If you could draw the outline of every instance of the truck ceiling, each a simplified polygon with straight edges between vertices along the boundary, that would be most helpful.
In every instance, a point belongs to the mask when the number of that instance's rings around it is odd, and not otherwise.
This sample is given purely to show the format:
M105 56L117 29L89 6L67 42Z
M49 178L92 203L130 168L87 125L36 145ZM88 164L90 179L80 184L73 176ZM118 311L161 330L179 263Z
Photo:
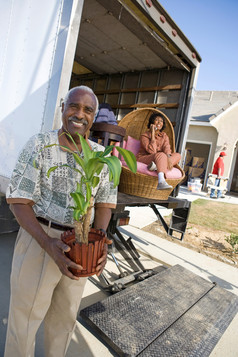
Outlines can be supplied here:
M93 72L99 74L109 74L121 72L136 71L171 67L174 68L190 70L198 65L201 59L197 52L188 40L162 7L157 1L133 0L86 0L84 4L75 57L75 61L82 67L77 66L78 70L78 74Z

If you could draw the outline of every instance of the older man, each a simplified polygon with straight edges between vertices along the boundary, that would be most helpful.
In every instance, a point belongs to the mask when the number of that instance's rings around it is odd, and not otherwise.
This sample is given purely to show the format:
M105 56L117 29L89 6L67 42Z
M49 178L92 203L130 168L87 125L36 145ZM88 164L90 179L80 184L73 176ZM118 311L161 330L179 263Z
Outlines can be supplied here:
M13 172L7 193L7 200L20 226L13 257L11 280L11 297L5 353L5 357L26 357L34 356L35 336L40 324L44 319L45 337L45 349L47 357L64 357L74 329L78 310L87 278L78 278L71 273L68 268L83 269L64 255L70 248L60 240L61 232L72 227L73 221L72 212L69 207L73 205L70 193L76 186L76 182L80 180L80 174L74 170L62 165L66 164L75 165L73 155L57 146L53 146L43 150L46 145L57 143L76 149L65 132L70 132L81 152L81 148L78 133L84 136L91 127L98 107L98 101L93 91L84 85L70 90L66 96L62 108L62 129L34 135L28 142L23 149ZM111 216L111 210L116 204L116 190L109 181L108 170L106 166L100 174L100 183L93 191L95 212L93 224L95 228L106 230ZM103 257L98 260L96 271L100 275L106 263L107 249L105 245ZM56 165L61 165L48 180L46 175L49 168ZM101 146L89 140L90 147L95 151L104 150ZM37 169L33 164L35 159L39 165Z

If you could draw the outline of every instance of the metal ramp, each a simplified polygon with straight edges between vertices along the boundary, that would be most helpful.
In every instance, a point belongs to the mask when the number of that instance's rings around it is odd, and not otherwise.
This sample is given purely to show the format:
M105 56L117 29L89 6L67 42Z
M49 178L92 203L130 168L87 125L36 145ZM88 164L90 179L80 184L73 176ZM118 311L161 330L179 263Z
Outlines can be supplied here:
M86 308L80 311L80 315L119 356L160 357L168 357L209 356L212 350L238 311L238 297L231 293L185 269L179 265L164 270L155 275Z

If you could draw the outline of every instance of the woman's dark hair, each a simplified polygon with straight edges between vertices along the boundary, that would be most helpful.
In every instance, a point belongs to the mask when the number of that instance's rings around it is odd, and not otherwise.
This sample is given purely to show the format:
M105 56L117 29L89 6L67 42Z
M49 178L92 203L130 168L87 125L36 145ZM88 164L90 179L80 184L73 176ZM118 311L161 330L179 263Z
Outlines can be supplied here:
M149 119L148 126L147 124L148 129L150 128L151 124L154 124L156 118L159 117L163 119L163 127L161 129L162 132L166 127L166 123L165 118L162 114L158 113L152 113Z

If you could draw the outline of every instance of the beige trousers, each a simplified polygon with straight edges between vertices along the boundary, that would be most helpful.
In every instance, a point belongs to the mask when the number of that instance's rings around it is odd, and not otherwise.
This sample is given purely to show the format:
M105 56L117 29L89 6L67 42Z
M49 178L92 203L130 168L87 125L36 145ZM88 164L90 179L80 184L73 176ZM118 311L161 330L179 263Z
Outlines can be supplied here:
M7 334L5 350L5 357L33 357L35 348L35 335L42 321L44 320L45 357L61 357L65 356L76 322L77 314L87 278L82 278L77 281L62 275L54 261L24 229L20 228L17 238L13 258L11 278L11 294ZM62 232L42 225L45 231L52 237L60 238Z

